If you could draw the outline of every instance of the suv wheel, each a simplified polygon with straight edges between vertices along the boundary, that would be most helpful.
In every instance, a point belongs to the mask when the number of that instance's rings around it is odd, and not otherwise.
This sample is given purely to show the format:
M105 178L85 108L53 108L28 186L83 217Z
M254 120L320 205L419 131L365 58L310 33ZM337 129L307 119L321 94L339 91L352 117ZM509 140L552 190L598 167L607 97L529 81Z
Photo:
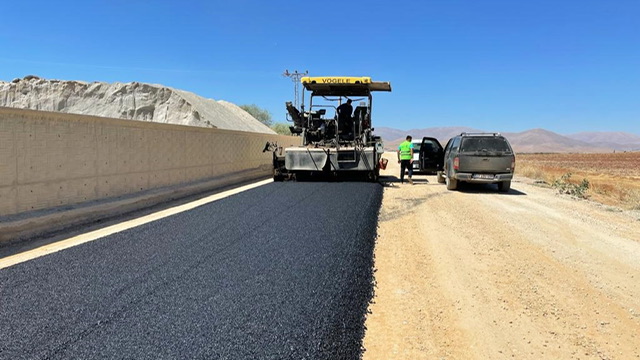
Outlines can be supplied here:
M501 192L508 192L510 189L511 181L504 181L497 184L498 186L498 190Z
M449 176L448 175L445 179L447 189L450 190L455 190L457 187L457 180L452 178Z

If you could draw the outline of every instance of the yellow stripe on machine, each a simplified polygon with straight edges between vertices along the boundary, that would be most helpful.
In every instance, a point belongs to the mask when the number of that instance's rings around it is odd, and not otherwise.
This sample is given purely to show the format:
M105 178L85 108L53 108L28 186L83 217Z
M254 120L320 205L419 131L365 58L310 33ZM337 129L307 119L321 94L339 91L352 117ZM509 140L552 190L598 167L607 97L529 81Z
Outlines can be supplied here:
M301 77L301 83L306 84L367 84L371 83L371 77L349 77L331 76L326 77Z

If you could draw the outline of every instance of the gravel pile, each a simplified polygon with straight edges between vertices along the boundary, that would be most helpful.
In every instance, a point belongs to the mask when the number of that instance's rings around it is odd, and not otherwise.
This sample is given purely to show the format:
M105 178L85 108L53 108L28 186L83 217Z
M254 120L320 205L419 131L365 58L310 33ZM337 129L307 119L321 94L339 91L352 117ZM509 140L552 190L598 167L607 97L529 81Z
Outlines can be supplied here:
M357 359L361 356L365 314L372 295L372 259L382 192L381 185L368 183L301 183L285 182L268 185L152 223L0 271L0 359L67 358L128 358L145 359L168 358L276 359Z
M244 110L232 103L203 98L193 93L160 85L133 82L129 83L115 83L49 80L33 76L28 76L22 79L16 79L10 82L0 81L0 106L36 110L61 112L164 123L274 134L271 129L257 120Z

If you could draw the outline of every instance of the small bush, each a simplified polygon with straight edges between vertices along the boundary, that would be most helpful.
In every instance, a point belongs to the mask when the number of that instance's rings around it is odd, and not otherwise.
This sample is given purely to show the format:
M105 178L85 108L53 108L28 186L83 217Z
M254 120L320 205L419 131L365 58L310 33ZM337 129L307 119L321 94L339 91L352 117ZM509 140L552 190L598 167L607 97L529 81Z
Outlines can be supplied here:
M636 190L628 190L624 195L622 201L623 201L630 206L628 207L632 210L640 210L640 191Z
M276 123L272 125L271 124L271 129L275 131L277 134L284 135L291 135L291 132L289 128L289 125L285 123Z
M586 199L587 195L586 193L590 186L589 182L586 178L582 180L582 182L578 184L572 183L570 179L572 175L571 173L566 173L559 179L554 180L551 186L557 189L559 193L564 194L568 194L579 198Z

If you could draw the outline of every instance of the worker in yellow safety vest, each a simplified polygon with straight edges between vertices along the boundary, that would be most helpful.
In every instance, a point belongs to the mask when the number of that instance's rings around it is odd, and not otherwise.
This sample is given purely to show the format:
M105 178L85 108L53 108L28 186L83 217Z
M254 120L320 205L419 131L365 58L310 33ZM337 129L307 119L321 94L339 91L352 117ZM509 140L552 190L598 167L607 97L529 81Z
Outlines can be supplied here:
M399 145L397 155L398 153L398 163L400 163L401 170L400 177L401 183L404 183L404 179L405 169L409 170L408 171L408 183L413 184L412 178L413 170L413 150L414 146L412 142L412 138L409 134L404 142Z

